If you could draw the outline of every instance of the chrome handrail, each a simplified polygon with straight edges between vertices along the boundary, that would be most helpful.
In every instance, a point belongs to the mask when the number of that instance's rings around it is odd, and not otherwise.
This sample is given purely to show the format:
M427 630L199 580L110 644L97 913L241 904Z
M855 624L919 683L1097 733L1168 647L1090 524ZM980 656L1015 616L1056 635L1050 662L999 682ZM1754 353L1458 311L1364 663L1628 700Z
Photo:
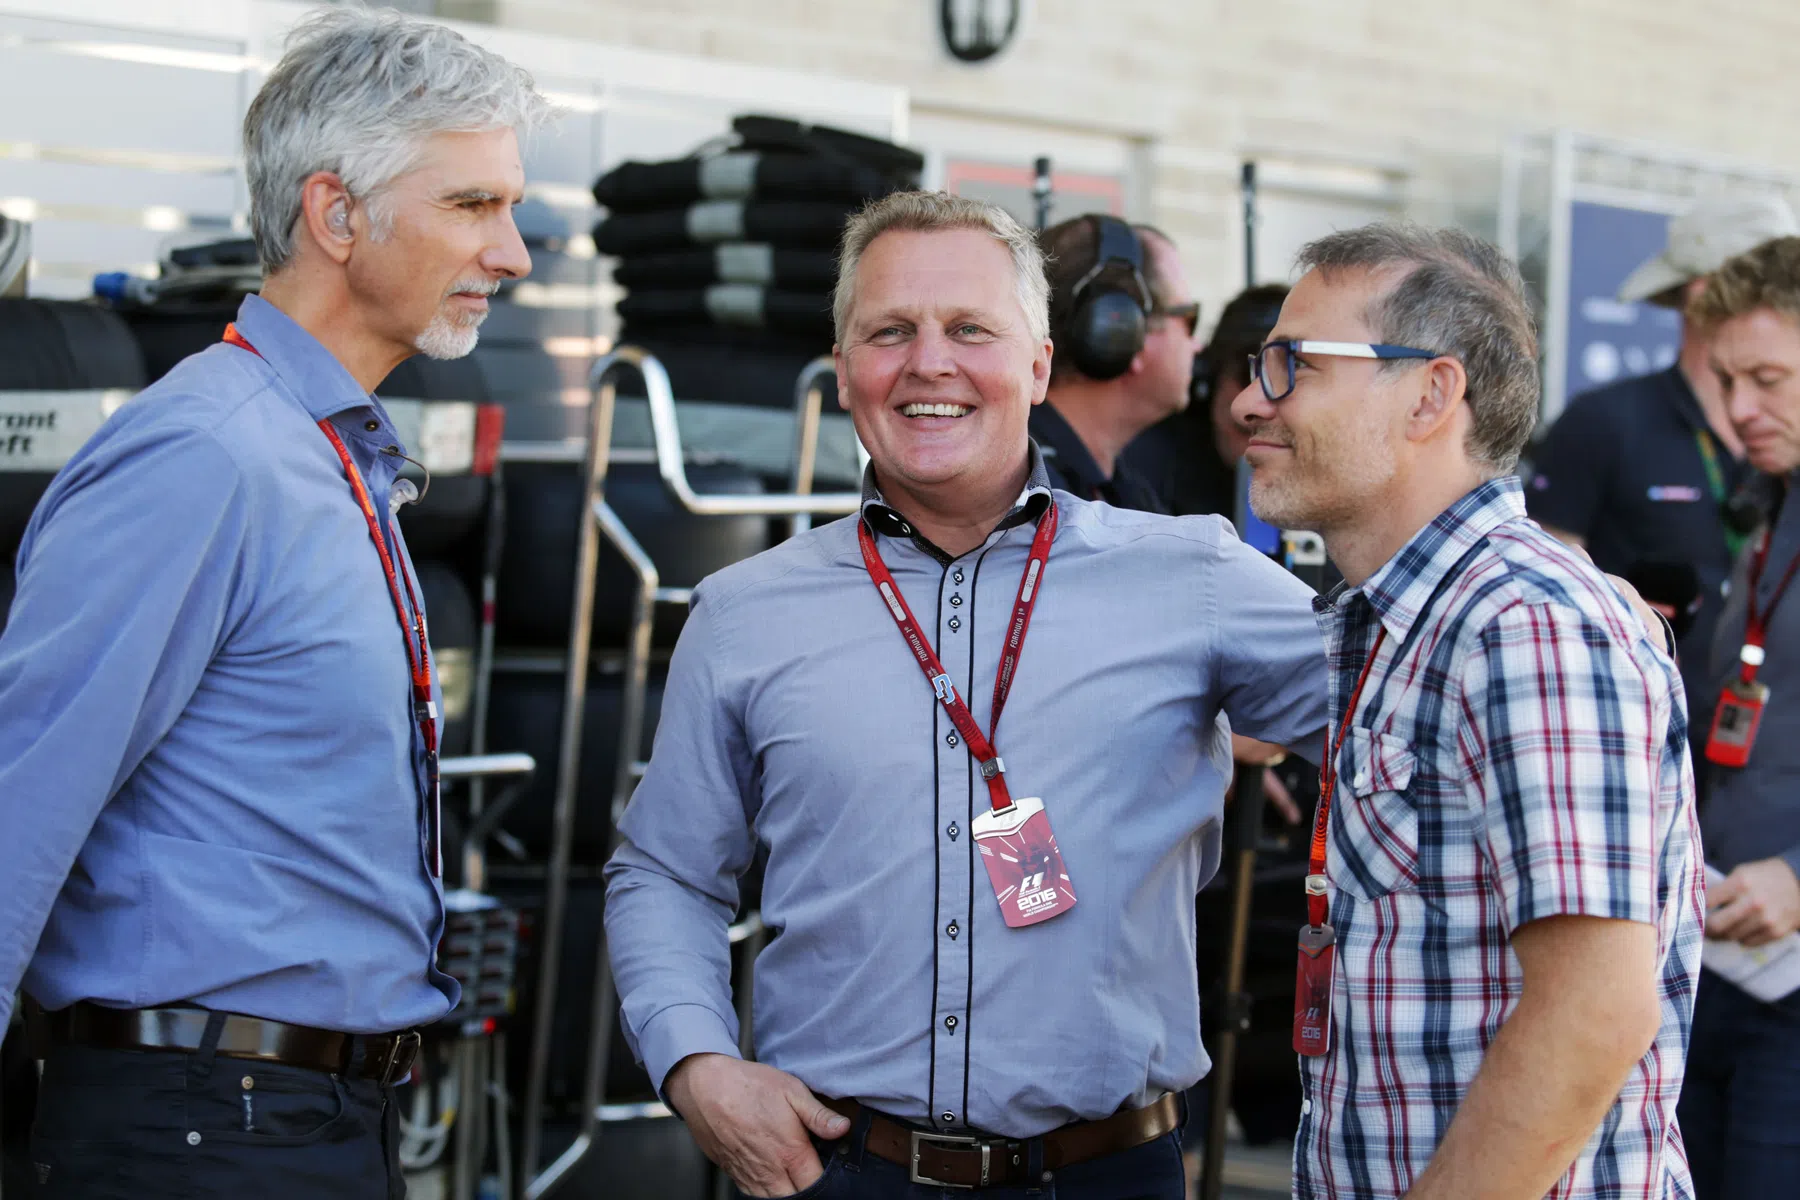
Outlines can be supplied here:
M638 369L644 382L659 473L669 490L688 511L700 515L751 515L770 516L823 513L840 515L855 512L862 499L857 492L806 494L785 493L761 494L697 494L687 478L673 393L666 371L655 357L637 347L621 346L595 364L593 377L596 392L611 389L610 375L614 366L625 363Z
M520 1176L525 1179L524 1196L535 1200L560 1181L574 1164L566 1153L540 1176L537 1172L551 1032L563 937L577 788L600 533L598 523L589 517L590 501L602 494L613 424L615 389L600 389L591 406L589 434L584 459L582 516L578 524L564 701L552 816L551 855L547 875L543 930L538 943L539 964L521 1129Z

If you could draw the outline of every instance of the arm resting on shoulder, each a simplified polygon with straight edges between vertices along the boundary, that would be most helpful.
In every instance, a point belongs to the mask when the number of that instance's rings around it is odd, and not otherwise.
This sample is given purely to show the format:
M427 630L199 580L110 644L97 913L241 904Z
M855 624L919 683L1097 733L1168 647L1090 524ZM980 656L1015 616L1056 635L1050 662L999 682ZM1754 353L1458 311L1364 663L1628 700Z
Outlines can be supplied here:
M1522 926L1511 940L1524 974L1520 1003L1501 1028L1432 1161L1405 1196L1413 1200L1540 1200L1562 1177L1613 1104L1625 1080L1653 1043L1661 1021L1657 979L1657 935L1653 925L1586 916L1553 916Z
M1206 574L1213 636L1213 660L1207 665L1219 704L1228 718L1237 750L1247 749L1255 741L1290 749L1309 763L1318 759L1327 719L1328 673L1324 650L1312 606L1315 593L1307 585L1240 540L1223 523L1216 557Z

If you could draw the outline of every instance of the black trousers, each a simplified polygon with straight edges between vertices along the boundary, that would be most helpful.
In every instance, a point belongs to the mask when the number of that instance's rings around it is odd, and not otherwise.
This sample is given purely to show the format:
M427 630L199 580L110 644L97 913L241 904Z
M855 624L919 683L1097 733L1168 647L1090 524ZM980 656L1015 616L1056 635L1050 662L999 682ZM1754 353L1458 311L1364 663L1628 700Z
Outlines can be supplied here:
M210 1051L218 1036L213 1030L207 1046L194 1053L125 1051L65 1045L52 1048L42 1078L30 1152L39 1198L54 1200L402 1200L406 1190L398 1162L397 1110L390 1091L369 1080L353 1080L313 1070L217 1056Z
M1703 970L1696 999L1685 1077L1677 1113L1698 1200L1750 1200L1757 1197L1792 1197L1800 1188L1800 1003L1798 994L1772 1004L1761 1002L1715 974Z

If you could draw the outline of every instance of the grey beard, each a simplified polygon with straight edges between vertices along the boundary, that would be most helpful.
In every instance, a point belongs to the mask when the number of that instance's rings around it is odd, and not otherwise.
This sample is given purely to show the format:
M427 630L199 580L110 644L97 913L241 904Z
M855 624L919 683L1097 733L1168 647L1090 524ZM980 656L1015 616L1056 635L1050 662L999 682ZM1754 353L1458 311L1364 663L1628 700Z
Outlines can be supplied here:
M463 322L454 321L440 310L415 340L416 350L430 358L440 360L458 359L469 354L477 344L480 324L485 320L487 313L473 314L473 319Z

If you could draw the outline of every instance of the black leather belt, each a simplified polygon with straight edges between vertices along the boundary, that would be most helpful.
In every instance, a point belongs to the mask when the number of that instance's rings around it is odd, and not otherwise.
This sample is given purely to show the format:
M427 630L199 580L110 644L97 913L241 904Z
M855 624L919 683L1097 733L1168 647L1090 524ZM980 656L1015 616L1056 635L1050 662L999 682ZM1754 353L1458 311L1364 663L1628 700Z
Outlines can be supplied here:
M237 1014L227 1014L215 1053L225 1057L276 1063L376 1081L386 1087L409 1076L421 1043L417 1031L358 1036ZM126 1050L164 1050L192 1052L200 1049L211 1012L197 1008L113 1009L81 1001L63 1010L43 1013L50 1042Z
M912 1182L941 1187L1038 1186L1043 1178L1031 1178L1028 1140L942 1134L919 1129L870 1110L870 1126L864 1150L908 1169ZM1098 1120L1074 1123L1041 1135L1043 1171L1052 1172L1066 1166L1130 1149L1172 1132L1180 1123L1180 1108L1174 1094L1166 1094L1152 1104ZM863 1107L854 1101L819 1097L826 1106L854 1120Z

